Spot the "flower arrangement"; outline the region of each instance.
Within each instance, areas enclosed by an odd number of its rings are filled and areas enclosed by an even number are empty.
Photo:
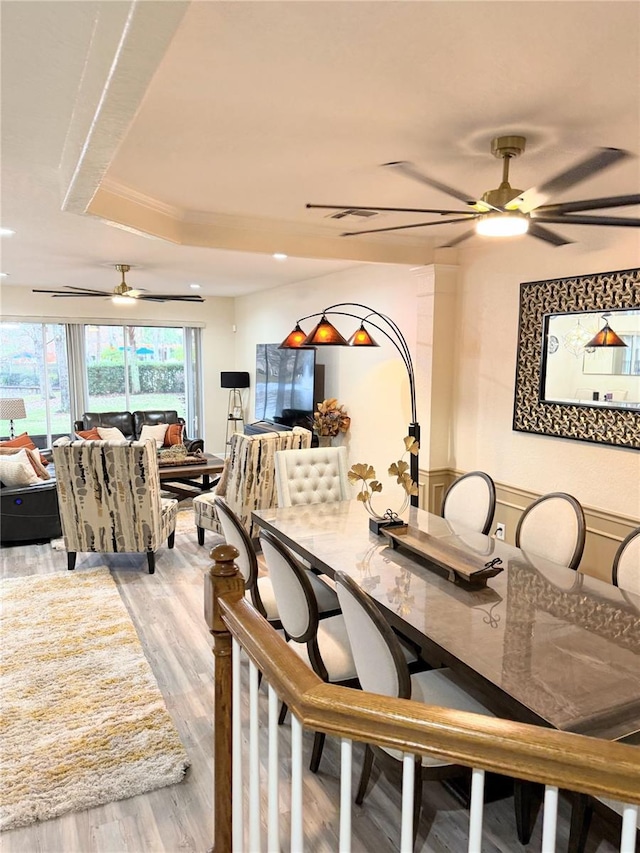
[[[341,433],[345,433],[349,428],[351,419],[346,413],[344,405],[338,404],[337,398],[329,398],[318,404],[317,409],[313,416],[313,431],[319,436],[325,436],[334,437]]]
[[[365,463],[357,463],[353,465],[348,473],[348,480],[354,484],[361,483],[357,499],[363,502],[368,513],[375,519],[395,518],[405,511],[408,505],[410,496],[418,494],[418,486],[411,478],[409,471],[409,464],[404,458],[408,454],[417,455],[419,451],[419,442],[411,435],[404,438],[405,451],[400,460],[391,464],[388,470],[388,475],[396,477],[396,482],[403,487],[405,494],[404,502],[397,513],[387,510],[383,516],[375,512],[371,502],[374,493],[382,491],[382,485],[376,478],[376,473],[372,466]]]

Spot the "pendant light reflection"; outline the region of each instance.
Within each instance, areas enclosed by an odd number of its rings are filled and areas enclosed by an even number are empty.
[[[585,348],[600,347],[626,347],[627,345],[610,327],[607,319],[608,315],[601,315],[605,321],[605,325],[585,346]]]
[[[574,326],[563,336],[563,346],[576,357],[580,356],[586,347],[590,345],[589,342],[593,334],[582,326],[579,318]]]

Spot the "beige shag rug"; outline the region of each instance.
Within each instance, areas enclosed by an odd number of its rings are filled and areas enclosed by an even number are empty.
[[[4,830],[132,796],[181,781],[189,762],[126,609],[108,569],[99,569],[2,580],[0,699],[0,829]]]

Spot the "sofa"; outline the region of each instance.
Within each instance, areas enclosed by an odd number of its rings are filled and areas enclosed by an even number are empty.
[[[177,410],[146,410],[148,411],[92,412],[85,412],[80,419],[73,422],[76,433],[99,427],[114,427],[120,430],[128,440],[139,440],[143,425],[176,424],[186,425],[184,419],[178,417]],[[204,442],[201,438],[188,439],[183,433],[183,442],[188,452],[192,453],[197,450],[204,451]]]

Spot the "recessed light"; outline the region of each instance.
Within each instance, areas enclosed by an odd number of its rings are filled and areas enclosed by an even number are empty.
[[[11,236],[17,233],[13,230],[7,228],[1,227],[0,228],[0,236]]]
[[[197,283],[192,283],[188,286],[192,289],[196,290],[201,289],[201,285]]]
[[[289,256],[283,253],[274,253],[272,256],[274,260],[281,261],[281,262],[287,260],[288,257]]]
[[[4,278],[9,276],[9,274],[5,272],[0,272],[0,277]]]

